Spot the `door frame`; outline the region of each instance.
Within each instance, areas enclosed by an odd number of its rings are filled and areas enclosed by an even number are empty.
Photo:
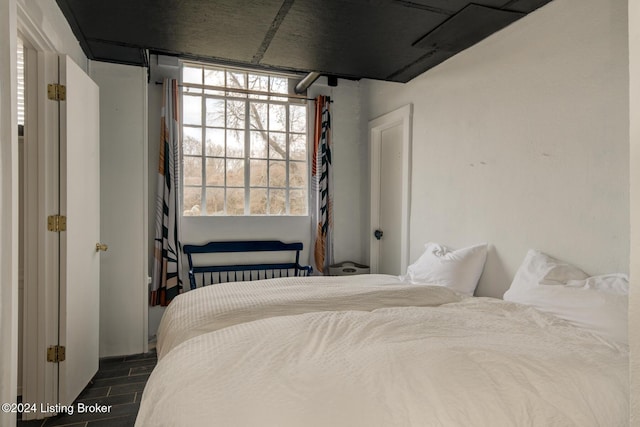
[[[0,340],[3,344],[0,354],[0,401],[5,402],[13,402],[17,391],[17,380],[18,282],[18,190],[18,137],[17,114],[17,81],[16,77],[17,63],[17,34],[15,26],[16,14],[15,1],[1,1],[0,6],[0,36],[3,42],[0,48],[1,63],[0,68],[0,217]],[[0,425],[15,425],[16,415],[9,412],[0,411]]]
[[[401,251],[400,258],[402,271],[406,271],[409,258],[409,237],[410,203],[411,158],[412,128],[412,120],[413,106],[411,103],[369,121],[368,129],[370,154],[370,227],[369,231],[370,251],[370,268],[372,273],[377,273],[379,265],[379,242],[374,236],[374,231],[379,227],[380,215],[380,180],[382,132],[397,125],[402,125],[402,157],[401,161],[402,167],[401,210]]]
[[[59,278],[59,261],[58,256],[59,234],[47,231],[46,217],[59,212],[59,193],[57,177],[59,173],[58,156],[58,119],[56,110],[47,105],[47,82],[52,82],[53,76],[57,79],[58,68],[57,55],[55,44],[30,15],[21,2],[17,2],[17,30],[21,37],[35,52],[28,58],[27,71],[27,114],[30,120],[25,125],[25,138],[31,138],[31,143],[25,152],[25,161],[29,166],[29,176],[23,175],[25,179],[25,201],[28,207],[26,216],[22,218],[28,230],[25,237],[25,266],[24,303],[22,313],[24,329],[23,354],[23,401],[37,404],[58,403],[58,373],[57,364],[47,362],[45,357],[48,346],[58,344]],[[37,413],[23,413],[23,420],[42,418],[47,414]]]

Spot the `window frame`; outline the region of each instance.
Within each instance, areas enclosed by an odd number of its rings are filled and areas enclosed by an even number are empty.
[[[310,161],[310,104],[305,95],[295,95],[292,88],[300,77],[295,75],[188,61],[180,61],[180,94],[181,102],[179,119],[180,131],[180,159],[181,163],[180,182],[181,217],[309,217],[311,180]],[[191,95],[200,98],[200,124],[185,123],[185,98]],[[229,101],[244,102],[244,127],[233,128],[228,121]],[[185,193],[188,188],[199,189],[201,211],[195,215],[185,215]],[[211,100],[222,101],[224,112],[223,125],[209,124],[207,118],[207,104]],[[201,169],[200,184],[185,184],[185,162],[190,158],[199,160]],[[222,131],[224,135],[223,155],[208,154],[207,133],[214,130]],[[200,153],[185,154],[185,129],[200,129]],[[229,175],[227,166],[230,161],[243,161],[244,175],[242,185],[228,184]],[[223,208],[221,213],[207,213],[207,194],[216,189],[223,190]],[[224,165],[222,183],[207,181],[207,162],[216,160],[222,161]],[[229,212],[228,192],[235,189],[244,191],[243,213]],[[234,130],[243,133],[242,155],[228,154],[228,134]],[[252,213],[251,208],[251,197],[253,190],[265,191],[265,213]],[[272,106],[284,106],[284,129],[272,130],[270,118]],[[251,168],[251,161],[265,161],[266,177],[263,183],[252,183]],[[252,134],[259,133],[266,134],[264,156],[253,156],[251,152]],[[251,109],[252,104],[263,104],[267,112],[263,121],[266,126],[254,127]],[[270,213],[272,191],[280,191],[284,193],[284,213]],[[272,157],[272,147],[269,141],[271,134],[281,135],[284,140],[284,155],[280,157]],[[304,110],[304,131],[292,130],[291,112],[296,106]],[[202,68],[202,77],[201,84],[185,82],[184,77],[185,66]],[[206,84],[206,69],[224,72],[224,86],[214,86]],[[267,78],[267,91],[257,91],[248,89],[250,75]],[[304,140],[304,158],[292,158],[291,153],[292,142],[296,135]],[[284,183],[271,183],[271,167],[278,163],[284,164]],[[300,200],[304,200],[304,213],[292,213],[291,192],[302,191]],[[298,163],[304,171],[304,182],[301,186],[291,185],[291,170]],[[228,78],[229,73],[243,73],[244,89],[229,87]],[[287,79],[287,93],[272,91],[272,78]]]

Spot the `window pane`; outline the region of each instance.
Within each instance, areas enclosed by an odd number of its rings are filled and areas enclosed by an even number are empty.
[[[199,216],[201,213],[201,187],[184,187],[183,192],[183,216]]]
[[[289,151],[290,159],[295,160],[307,160],[307,140],[306,135],[302,134],[290,134],[290,144]]]
[[[267,160],[255,160],[251,159],[250,162],[250,186],[260,186],[267,187]]]
[[[295,162],[291,161],[289,165],[289,187],[306,187],[307,177],[307,167],[306,162]]]
[[[227,181],[226,186],[244,187],[244,160],[233,159],[229,159],[226,161],[227,167]]]
[[[183,127],[183,154],[188,155],[202,155],[202,128]]]
[[[244,129],[245,125],[245,101],[227,101],[227,111],[226,126],[229,128],[240,129]]]
[[[227,87],[232,88],[239,88],[246,89],[246,74],[239,72],[227,72]]]
[[[229,130],[226,132],[227,136],[227,148],[226,155],[230,157],[244,157],[244,153],[245,143],[244,138],[245,132],[236,130]]]
[[[253,187],[250,191],[250,214],[261,215],[267,214],[267,189],[253,189]]]
[[[283,77],[274,77],[272,76],[270,81],[271,87],[271,91],[277,93],[284,93],[284,94],[288,93],[288,79]]]
[[[224,188],[206,188],[206,215],[224,215]]]
[[[286,215],[286,195],[285,190],[275,190],[271,189],[269,192],[269,214],[274,215]]]
[[[290,215],[307,215],[307,194],[306,190],[291,190],[289,193]]]
[[[204,69],[204,84],[210,86],[214,86],[225,87],[225,72],[222,70]]]
[[[206,98],[206,126],[224,127],[225,123],[225,101],[221,99]]]
[[[271,133],[270,132],[269,151],[269,157],[273,159],[286,159],[286,151],[285,134]]]
[[[274,131],[286,131],[286,108],[284,105],[270,104],[269,107],[269,130]]]
[[[184,95],[183,98],[183,123],[187,125],[201,125],[202,115],[202,111],[201,96],[196,96]]]
[[[184,156],[184,169],[183,173],[184,177],[184,185],[202,185],[202,158],[198,157]]]
[[[269,80],[268,76],[263,75],[259,75],[249,74],[248,77],[248,89],[255,91],[268,92],[269,88],[268,80]],[[249,95],[250,98],[257,99],[267,99],[267,96],[263,95]]]
[[[225,153],[225,131],[222,129],[206,129],[206,156],[215,156],[224,157]]]
[[[225,168],[225,160],[216,158],[206,158],[206,184],[216,186],[224,186]]]
[[[284,187],[286,183],[286,163],[283,161],[269,161],[269,187]]]
[[[288,79],[281,77],[271,77],[270,82],[271,92],[285,94],[289,93],[288,83]],[[273,96],[269,99],[286,102],[289,99],[286,97],[275,97]]]
[[[202,67],[190,66],[183,66],[183,76],[182,78],[184,83],[202,84]]]
[[[262,103],[250,102],[250,119],[251,129],[263,130],[267,130],[268,104]]]
[[[244,215],[244,189],[227,189],[227,215]]]
[[[293,132],[306,133],[307,121],[307,117],[306,112],[307,110],[305,106],[300,106],[290,105],[290,131]]]
[[[252,158],[267,158],[267,140],[264,132],[255,132],[251,132],[250,150],[250,154]]]

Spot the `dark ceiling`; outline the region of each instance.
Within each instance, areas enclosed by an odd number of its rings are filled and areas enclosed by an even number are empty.
[[[300,72],[318,71],[322,74],[353,79],[367,78],[402,82],[406,82],[545,4],[551,0],[477,0],[473,3],[464,0],[169,0],[57,0],[87,56],[94,60],[148,66],[147,52],[267,69]]]

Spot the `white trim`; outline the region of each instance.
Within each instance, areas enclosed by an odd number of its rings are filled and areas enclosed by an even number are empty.
[[[149,230],[146,225],[149,220],[149,209],[148,196],[149,178],[148,161],[149,157],[148,138],[148,89],[146,69],[141,68],[140,73],[140,77],[143,89],[143,109],[142,113],[143,129],[143,161],[142,171],[143,193],[145,196],[143,200],[142,218],[143,230],[143,240],[141,243],[141,247],[143,255],[142,259],[147,260],[149,256],[148,249]],[[140,288],[142,305],[142,320],[143,324],[142,333],[142,344],[143,352],[148,352],[149,348],[149,340],[148,333],[149,325],[148,306],[149,290],[148,273],[147,268],[142,268],[140,280],[141,282]]]
[[[46,229],[46,216],[57,211],[57,195],[51,193],[51,187],[57,187],[57,180],[50,179],[57,174],[57,157],[52,155],[57,149],[57,114],[46,108],[46,89],[47,81],[53,73],[57,82],[57,58],[49,54],[46,62],[44,52],[55,52],[55,44],[40,23],[30,14],[26,0],[17,0],[17,29],[26,45],[30,45],[33,49],[31,56],[31,69],[27,71],[28,121],[25,125],[25,134],[31,136],[26,161],[33,166],[22,177],[25,181],[25,200],[28,205],[27,214],[22,220],[28,223],[25,241],[25,295],[22,315],[24,320],[22,401],[39,404],[57,401],[57,370],[54,364],[47,363],[44,356],[48,345],[57,344],[58,336],[58,307],[57,258],[56,243]],[[42,418],[41,413],[24,413],[23,420]]]
[[[18,275],[18,148],[17,113],[17,41],[15,0],[0,1],[0,38],[3,42],[0,46],[0,341],[2,345],[0,352],[0,402],[14,402],[17,385]],[[16,422],[16,414],[8,412],[0,411],[0,425],[13,426]]]
[[[25,137],[24,166],[21,177],[24,186],[25,210],[20,220],[24,221],[25,233],[23,252],[25,268],[24,301],[22,310],[23,326],[23,348],[22,352],[23,366],[23,401],[36,403],[43,397],[38,397],[39,383],[39,373],[45,368],[37,356],[45,345],[38,334],[41,317],[39,306],[41,292],[38,287],[40,270],[39,265],[38,239],[41,231],[38,225],[39,211],[39,182],[40,170],[38,162],[38,153],[39,149],[38,138],[39,133],[38,104],[38,69],[37,52],[33,49],[25,46],[25,58],[26,116],[28,120],[25,124]],[[23,419],[35,419],[36,414],[24,414]]]
[[[29,42],[37,51],[47,51],[51,52],[55,51],[55,45],[53,41],[44,30],[41,23],[35,21],[28,11],[28,8],[25,2],[33,0],[17,0],[17,16],[18,30],[22,35],[24,40]]]
[[[58,268],[57,233],[49,233],[46,228],[46,217],[58,211],[57,182],[57,136],[58,120],[56,108],[47,107],[46,87],[48,81],[57,81],[58,68],[56,55],[42,53],[49,45],[37,45],[42,41],[23,36],[26,42],[35,48],[28,51],[29,59],[27,73],[27,121],[25,125],[25,134],[28,139],[25,160],[30,166],[26,167],[24,174],[26,213],[21,220],[25,221],[25,284],[23,312],[23,381],[22,385],[23,401],[34,403],[38,406],[42,403],[58,402],[57,385],[58,372],[55,364],[47,363],[45,356],[47,347],[58,343]],[[42,413],[24,413],[23,420],[42,418]]]
[[[406,271],[408,265],[409,253],[410,186],[411,168],[411,162],[412,104],[408,104],[398,109],[374,119],[369,122],[369,134],[371,167],[370,176],[370,216],[370,228],[369,232],[370,248],[370,267],[372,273],[377,273],[379,265],[379,245],[373,234],[379,226],[380,196],[379,192],[380,186],[380,168],[381,134],[385,130],[398,125],[402,125],[402,154],[401,223],[401,251],[400,258],[402,271]]]

